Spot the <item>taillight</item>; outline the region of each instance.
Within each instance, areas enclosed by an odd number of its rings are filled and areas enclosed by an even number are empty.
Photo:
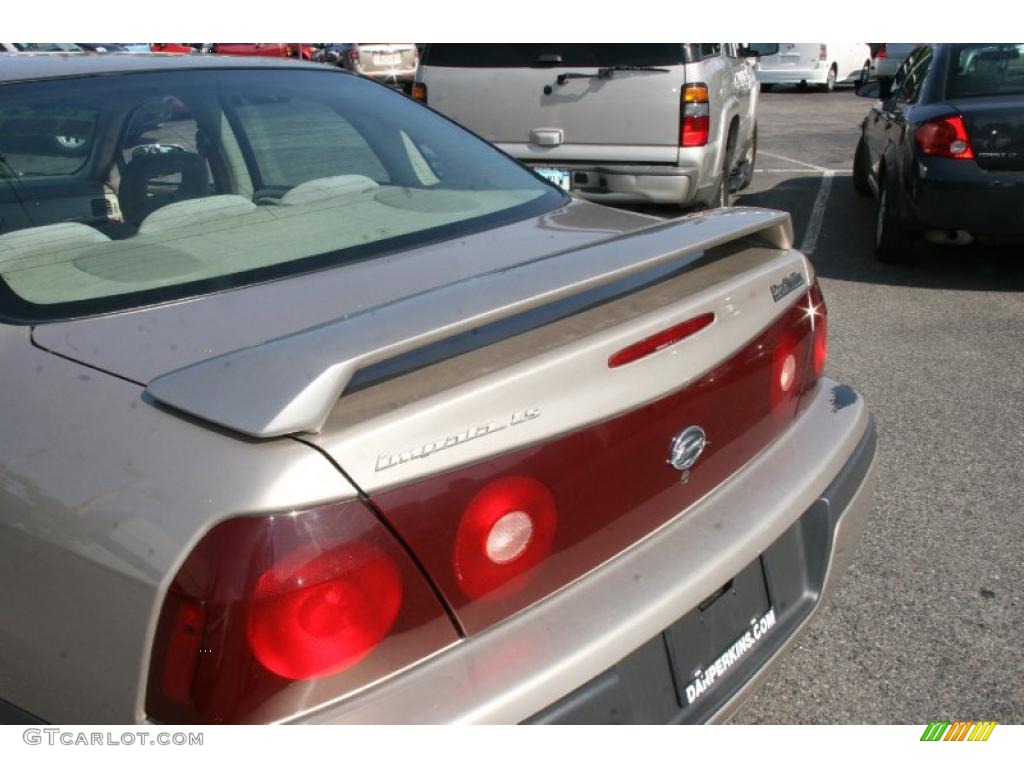
[[[887,51],[886,44],[881,44],[876,48],[875,58],[880,59],[887,58]]]
[[[547,556],[551,549],[557,524],[556,504],[551,491],[541,483],[528,477],[503,477],[490,482],[476,494],[465,510],[456,535],[453,562],[455,580],[463,594],[474,599],[488,596],[504,584],[526,574]]]
[[[707,85],[703,83],[692,83],[684,86],[682,94],[682,111],[679,144],[682,147],[704,146],[708,143],[710,131],[710,117],[709,94]]]
[[[212,529],[189,555],[170,586],[157,627],[147,690],[147,714],[162,722],[265,722],[283,719],[310,706],[332,700],[413,663],[458,638],[441,605],[408,555],[361,502],[349,502],[301,512],[229,519]]]
[[[780,336],[773,352],[771,373],[769,383],[769,399],[772,410],[788,417],[790,409],[786,407],[798,391],[798,378],[803,372],[805,360],[801,354],[801,344],[802,336],[796,328],[790,328]]]
[[[810,354],[803,380],[799,385],[801,397],[798,407],[798,414],[806,409],[813,399],[812,395],[824,373],[828,355],[828,328],[827,307],[819,283],[815,280],[806,295],[797,305],[804,318],[803,322],[810,328]]]
[[[818,59],[823,62],[828,60],[827,44],[819,44],[819,54]]]
[[[412,85],[410,94],[412,98],[422,103],[426,104],[428,100],[427,97],[427,87],[424,83],[416,82]]]
[[[295,680],[313,679],[340,672],[356,664],[375,648],[391,629],[402,603],[402,581],[396,565],[386,554],[366,544],[358,542],[338,545],[322,553],[316,544],[292,553],[266,570],[257,580],[247,620],[247,638],[254,656],[268,669],[285,678]]]
[[[961,116],[955,115],[935,119],[919,126],[915,132],[915,143],[922,153],[926,155],[958,159],[973,159],[974,155],[969,136]]]
[[[828,354],[828,326],[827,309],[819,283],[815,281],[809,293],[809,305],[808,309],[813,333],[812,358],[812,374],[815,382],[823,376]]]

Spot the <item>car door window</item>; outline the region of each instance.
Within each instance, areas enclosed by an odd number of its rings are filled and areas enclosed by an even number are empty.
[[[720,55],[721,51],[721,43],[699,43],[700,51],[700,55],[702,59],[714,57]]]
[[[98,113],[93,107],[69,105],[0,104],[0,177],[66,176],[75,174],[85,163],[91,151]]]
[[[916,102],[932,59],[932,52],[930,48],[923,48],[917,53],[900,82],[894,89],[893,93],[897,101],[907,103],[912,103]]]

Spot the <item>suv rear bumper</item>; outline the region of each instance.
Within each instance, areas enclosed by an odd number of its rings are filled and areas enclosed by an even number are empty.
[[[726,719],[749,695],[835,584],[857,545],[871,506],[875,483],[875,442],[873,422],[861,398],[853,390],[824,378],[805,412],[784,435],[722,486],[669,523],[612,560],[543,601],[479,635],[460,642],[408,670],[344,700],[300,716],[294,721],[327,723],[446,722],[519,722],[548,717],[556,705],[634,654],[640,652],[756,560],[806,530],[807,557],[804,575],[807,595],[792,606],[774,605],[779,621],[759,646],[721,677],[696,706],[666,719],[697,721]]]
[[[692,202],[698,187],[699,170],[695,167],[644,165],[601,165],[554,161],[550,163],[527,163],[532,166],[565,168],[571,173],[571,190],[574,195],[592,202],[614,204],[669,204],[684,205]]]

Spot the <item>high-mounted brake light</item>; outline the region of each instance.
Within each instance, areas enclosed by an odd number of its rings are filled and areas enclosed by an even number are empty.
[[[958,115],[936,118],[919,126],[915,132],[915,143],[922,153],[926,155],[958,159],[973,159],[974,155],[969,136],[962,117]]]
[[[412,561],[367,508],[355,501],[300,512],[229,519],[213,528],[192,551],[172,582],[158,624],[151,662],[146,707],[149,716],[166,723],[206,722],[223,723],[265,722],[282,719],[318,703],[331,700],[415,662],[454,641],[457,636],[442,607]]]
[[[708,143],[710,132],[710,116],[709,91],[706,83],[690,83],[685,85],[682,91],[682,103],[679,146],[684,147],[704,146]]]
[[[633,344],[611,355],[608,360],[608,368],[615,368],[635,361],[675,344],[691,336],[712,324],[715,318],[714,313],[705,313],[673,326]]]

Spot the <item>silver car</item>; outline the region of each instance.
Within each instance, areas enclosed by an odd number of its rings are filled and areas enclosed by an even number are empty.
[[[757,146],[756,114],[758,91],[751,57],[753,53],[738,44],[614,44],[553,43],[547,44],[429,44],[424,51],[413,95],[473,131],[578,197],[602,203],[648,203],[714,207],[728,204],[731,193],[746,187],[752,178]]]
[[[462,722],[697,722],[728,718],[807,623],[848,562],[872,503],[876,438],[871,416],[857,392],[826,377],[828,315],[812,266],[793,246],[788,214],[742,207],[667,222],[574,199],[444,118],[388,88],[322,65],[273,59],[124,56],[17,57],[0,74],[0,662],[0,721],[69,723]]]
[[[379,82],[395,85],[407,85],[413,81],[419,62],[419,49],[415,43],[329,43],[319,48],[314,56],[315,60],[336,65]]]

